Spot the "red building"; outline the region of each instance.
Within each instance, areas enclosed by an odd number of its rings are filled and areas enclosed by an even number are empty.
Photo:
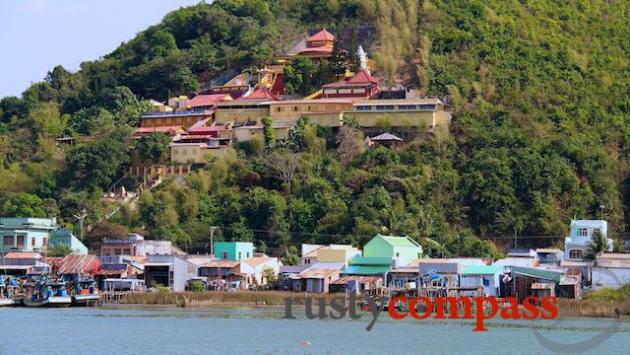
[[[353,76],[335,83],[324,85],[322,95],[323,98],[365,98],[369,99],[377,96],[379,91],[378,86],[378,81],[366,69],[362,69]]]
[[[310,57],[329,57],[332,53],[334,41],[334,35],[329,32],[325,29],[322,30],[311,36],[306,40],[306,48],[305,48],[299,52],[299,55]]]

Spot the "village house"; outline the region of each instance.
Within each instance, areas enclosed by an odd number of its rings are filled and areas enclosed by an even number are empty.
[[[387,258],[394,261],[394,267],[406,266],[412,261],[418,258],[422,257],[422,247],[414,240],[409,237],[385,236],[378,234],[363,247],[363,255],[366,257],[372,257]]]
[[[253,243],[249,242],[215,242],[214,247],[214,254],[216,258],[223,260],[240,261],[248,259],[254,256],[254,248]]]
[[[300,273],[310,267],[310,265],[299,265],[295,266],[289,265],[283,265],[279,267],[278,280],[278,286],[280,290],[288,291],[293,289],[292,285],[293,279],[297,278]]]
[[[88,276],[93,277],[98,274],[99,274],[102,266],[101,260],[96,255],[71,255],[73,254],[62,257],[48,257],[43,260],[51,266],[51,272],[63,275],[66,280],[79,280],[81,276]]]
[[[246,72],[236,74],[234,71],[228,71],[212,80],[210,84],[211,84],[209,89],[203,91],[204,94],[208,94],[215,95],[219,94],[230,95],[233,99],[237,99],[249,92],[251,88],[250,84],[251,78],[250,74]]]
[[[630,283],[630,254],[616,253],[604,253],[596,258],[595,262],[592,268],[592,288],[595,290],[606,287],[617,288],[626,284]]]
[[[520,304],[527,296],[537,296],[541,297],[548,296],[555,296],[557,293],[557,287],[564,276],[562,272],[536,268],[530,268],[513,266],[511,269],[511,273],[503,278],[506,291],[505,296],[515,296]]]
[[[38,252],[9,252],[0,259],[0,273],[6,275],[17,276],[42,274],[50,272],[50,266]]]
[[[564,258],[568,260],[582,260],[588,252],[590,244],[593,238],[594,233],[599,232],[605,237],[607,237],[607,221],[602,220],[572,220],[570,226],[570,234],[565,240]],[[612,253],[613,249],[613,239],[607,238],[608,246],[607,251]]]
[[[492,265],[491,266],[485,265],[475,265],[466,267],[461,273],[460,278],[460,287],[483,287],[483,291],[486,296],[499,296],[500,282],[503,269],[501,267]]]
[[[63,245],[69,247],[73,253],[85,255],[88,251],[86,246],[68,230],[57,225],[56,218],[23,218],[7,217],[5,218],[0,218],[0,254],[13,251],[24,252],[39,252],[56,245]]]
[[[324,245],[302,244],[302,265],[309,265],[317,263],[342,263],[346,266],[350,259],[356,256],[361,256],[361,251],[349,245],[334,244]]]
[[[343,263],[316,263],[300,273],[294,278],[292,283],[293,291],[298,291],[314,293],[329,293],[329,288],[331,283],[339,279],[341,270],[345,267]]]
[[[120,279],[120,280],[131,279],[143,279],[144,266],[140,263],[128,256],[118,255],[110,255],[108,256],[100,256],[101,266],[99,271],[95,278],[100,289],[104,289],[105,285],[105,280]]]
[[[159,285],[167,287],[176,292],[181,292],[185,290],[186,282],[191,278],[197,275],[197,267],[193,264],[188,262],[185,257],[176,255],[147,255],[146,262],[143,264],[144,268],[144,281],[147,287],[155,287]]]
[[[340,292],[344,292],[353,293],[358,295],[364,293],[362,292],[371,291],[383,287],[383,278],[380,276],[369,276],[349,275],[345,275],[329,284],[329,293]]]
[[[454,288],[460,286],[460,276],[467,265],[456,261],[456,260],[440,258],[427,258],[423,259],[419,259],[411,263],[410,262],[411,267],[416,267],[419,275],[418,286],[427,287],[437,287],[437,286]],[[480,262],[474,265],[485,265],[481,259],[475,259]]]
[[[213,260],[203,265],[199,266],[198,271],[198,276],[202,277],[206,277],[213,290],[222,290],[235,289],[246,290],[255,283],[255,272],[254,268],[242,260],[219,259],[221,260]]]
[[[342,275],[371,276],[378,276],[384,279],[392,268],[393,261],[391,257],[367,256],[356,256],[349,260],[347,267],[343,268]]]
[[[145,240],[143,236],[135,233],[130,233],[126,239],[112,239],[106,238],[102,240],[100,250],[100,256],[113,256],[117,255],[132,256],[146,256],[151,254],[160,255],[176,255],[183,256],[187,254],[180,249],[173,245],[171,241],[149,240]]]

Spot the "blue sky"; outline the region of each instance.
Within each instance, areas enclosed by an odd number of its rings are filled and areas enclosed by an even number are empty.
[[[0,98],[9,95],[19,96],[32,82],[41,81],[55,65],[60,64],[70,71],[77,71],[81,62],[96,59],[116,48],[121,42],[128,41],[136,34],[150,25],[158,23],[169,12],[184,6],[195,4],[200,0],[0,0],[0,43],[2,47],[0,51]]]

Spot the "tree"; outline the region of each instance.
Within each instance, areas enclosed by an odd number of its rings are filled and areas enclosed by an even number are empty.
[[[72,250],[70,246],[65,244],[56,244],[51,247],[48,247],[45,252],[46,256],[51,257],[64,257],[72,253]]]
[[[592,235],[592,239],[589,243],[587,252],[585,256],[585,260],[594,260],[608,249],[608,239],[600,230],[595,230]]]
[[[265,148],[268,151],[274,148],[275,144],[275,135],[274,130],[272,125],[273,123],[272,119],[269,117],[265,117],[262,119],[263,127],[263,132]]]
[[[263,284],[274,284],[278,279],[276,272],[271,268],[267,267],[263,269]]]
[[[140,158],[143,162],[150,162],[158,164],[168,161],[170,153],[170,137],[164,133],[157,132],[141,137],[136,148],[138,150]]]
[[[44,203],[38,196],[27,193],[10,193],[0,198],[0,215],[5,216],[33,218],[37,218],[56,217],[53,215],[49,215],[46,210]]]

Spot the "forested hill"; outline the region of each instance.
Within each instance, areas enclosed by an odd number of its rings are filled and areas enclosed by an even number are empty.
[[[98,61],[84,62],[76,74],[55,66],[43,81],[32,85],[19,97],[4,97],[0,102],[0,215],[58,216],[71,227],[73,213],[84,208],[89,210],[90,238],[136,230],[155,238],[171,239],[193,251],[207,242],[208,226],[218,225],[223,238],[254,240],[261,246],[283,247],[305,242],[351,242],[360,244],[377,232],[407,234],[421,241],[431,254],[488,255],[496,253],[492,240],[522,236],[549,236],[545,238],[522,237],[521,245],[554,245],[565,232],[571,217],[607,219],[613,232],[625,232],[628,219],[630,143],[630,3],[626,1],[494,0],[325,0],[220,0],[177,10]],[[198,91],[202,83],[228,70],[254,70],[269,62],[274,53],[304,33],[324,26],[332,31],[371,27],[376,35],[365,45],[378,67],[376,74],[385,82],[403,81],[430,96],[448,96],[454,112],[450,134],[423,135],[398,150],[363,149],[361,133],[347,126],[337,133],[308,125],[299,127],[290,144],[280,147],[263,147],[259,141],[239,147],[233,154],[188,177],[186,185],[168,181],[154,192],[143,194],[137,210],[123,209],[112,221],[97,223],[105,211],[100,198],[133,159],[161,160],[166,153],[157,145],[142,141],[138,158],[130,133],[148,104],[142,101]],[[57,145],[54,140],[63,135],[81,137],[74,146]],[[290,174],[276,171],[279,166],[290,167]]]

